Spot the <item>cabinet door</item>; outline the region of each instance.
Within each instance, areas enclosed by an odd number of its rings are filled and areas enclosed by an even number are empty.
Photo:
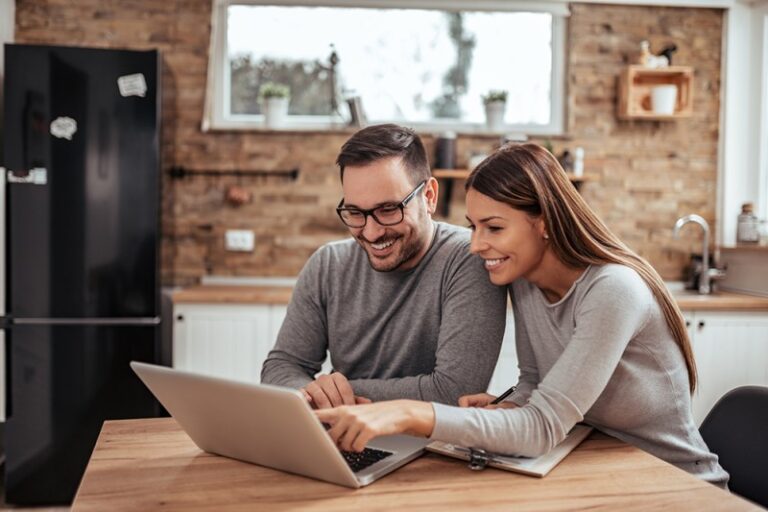
[[[498,361],[488,388],[488,393],[498,396],[509,388],[517,383],[519,376],[519,371],[516,352],[515,340],[514,317],[513,310],[509,307],[507,311],[506,325],[503,342]]]
[[[730,390],[738,386],[751,385],[768,386],[768,317],[765,313],[709,312],[697,312],[690,317],[691,321],[692,342],[698,370],[698,388],[693,397],[693,411],[697,426],[701,423],[717,400]]]
[[[259,382],[262,363],[270,347],[271,333],[270,305],[260,305],[181,304],[174,308],[173,367],[181,369],[236,380],[255,383]]]

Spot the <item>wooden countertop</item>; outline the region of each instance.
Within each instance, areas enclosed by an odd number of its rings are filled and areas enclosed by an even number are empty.
[[[593,434],[544,478],[540,479],[494,469],[470,471],[465,462],[433,454],[427,454],[366,487],[354,490],[206,453],[198,449],[172,418],[105,422],[72,506],[73,511],[186,510],[303,510],[311,511],[468,510],[683,510],[762,510],[755,505],[705,482],[632,446],[602,434]]]
[[[251,286],[229,285],[198,285],[178,290],[172,294],[173,304],[191,304],[202,303],[225,304],[235,303],[254,304],[288,304],[292,293],[292,287],[284,286]]]
[[[284,305],[289,303],[293,287],[285,286],[251,286],[229,285],[198,285],[178,290],[172,294],[174,304],[280,304]],[[711,295],[698,295],[691,293],[672,293],[681,309],[687,311],[692,310],[715,311],[768,311],[768,298],[728,292],[717,292]]]
[[[678,305],[682,311],[763,311],[768,312],[768,298],[730,292],[718,291],[713,294],[707,295],[699,295],[692,293],[678,294],[680,293],[673,293],[673,297],[677,300]]]

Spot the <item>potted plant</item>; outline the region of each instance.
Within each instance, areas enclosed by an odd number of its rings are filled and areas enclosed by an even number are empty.
[[[504,124],[504,118],[506,107],[507,91],[501,90],[490,90],[486,95],[482,96],[486,114],[486,122],[487,128],[491,131],[502,131]]]
[[[272,128],[283,126],[287,117],[290,94],[289,86],[282,84],[271,82],[266,82],[259,88],[259,97],[261,101],[261,107],[266,126]]]

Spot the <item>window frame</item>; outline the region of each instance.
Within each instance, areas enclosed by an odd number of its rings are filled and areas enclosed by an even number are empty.
[[[553,50],[550,95],[551,114],[549,123],[545,125],[525,124],[505,124],[502,132],[555,136],[565,134],[566,106],[566,20],[570,13],[566,3],[556,1],[464,0],[214,0],[212,16],[208,71],[202,127],[203,131],[226,130],[276,131],[263,125],[263,115],[239,115],[234,119],[224,113],[230,112],[230,74],[226,72],[229,64],[227,56],[228,8],[232,5],[254,5],[287,6],[410,9],[426,9],[446,11],[462,11],[546,12],[552,15],[552,46]],[[290,115],[285,125],[278,131],[315,131],[344,129],[348,125],[342,121],[336,122],[329,116],[306,116]],[[499,134],[487,130],[484,123],[474,123],[445,120],[426,122],[415,122],[406,120],[401,122],[421,131],[444,131],[449,130],[472,134]],[[384,122],[389,120],[372,120]]]

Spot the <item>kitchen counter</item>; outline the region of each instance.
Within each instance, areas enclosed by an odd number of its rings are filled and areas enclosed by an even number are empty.
[[[173,292],[172,297],[174,304],[196,304],[200,303],[211,304],[288,304],[292,293],[292,287],[268,285],[263,286],[223,285],[198,285],[181,289]]]
[[[287,286],[261,285],[257,286],[249,285],[198,285],[180,289],[172,294],[173,303],[178,304],[289,304],[293,287]],[[729,311],[768,311],[768,298],[728,292],[719,292],[709,295],[700,295],[687,291],[672,292],[682,310]]]
[[[768,298],[730,292],[720,291],[709,295],[699,295],[691,292],[679,293],[673,293],[673,297],[677,300],[678,305],[681,310],[687,311],[691,310],[702,311],[768,311]]]

